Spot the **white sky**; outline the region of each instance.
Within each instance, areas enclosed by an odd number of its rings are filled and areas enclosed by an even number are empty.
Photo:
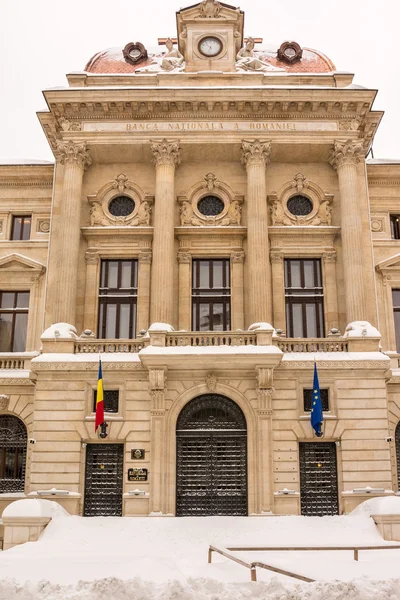
[[[132,41],[141,41],[147,46],[156,46],[158,37],[176,35],[175,13],[180,7],[194,4],[195,0],[120,0],[67,0],[0,0],[0,158],[31,158],[52,160],[53,157],[35,114],[46,107],[41,91],[46,88],[66,85],[65,73],[82,70],[89,58],[97,52],[113,46],[123,46]],[[245,12],[245,34],[264,38],[264,43],[279,46],[285,40],[295,40],[302,46],[316,48],[329,56],[339,70],[355,73],[355,83],[379,90],[374,109],[385,110],[385,116],[376,136],[374,146],[375,158],[400,158],[400,120],[396,113],[400,89],[399,40],[400,6],[397,0],[241,0],[240,6]]]

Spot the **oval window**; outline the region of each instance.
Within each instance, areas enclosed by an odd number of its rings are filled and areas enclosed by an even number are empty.
[[[215,196],[210,196],[202,197],[197,204],[197,207],[200,213],[205,216],[217,216],[223,211],[224,207],[224,202],[219,198]]]
[[[118,217],[124,217],[128,216],[133,213],[135,207],[135,203],[133,199],[129,197],[125,196],[118,196],[112,200],[109,204],[108,209],[111,215]]]
[[[304,196],[300,195],[296,195],[289,199],[287,203],[287,208],[293,215],[298,216],[307,216],[312,212],[313,208],[313,204],[310,199]]]

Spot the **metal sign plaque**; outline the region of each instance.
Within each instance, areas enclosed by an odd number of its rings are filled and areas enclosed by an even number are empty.
[[[147,481],[148,477],[148,469],[144,468],[131,468],[129,469],[128,470],[128,481]]]
[[[132,449],[131,452],[131,459],[134,460],[140,460],[145,458],[145,450],[143,449]]]

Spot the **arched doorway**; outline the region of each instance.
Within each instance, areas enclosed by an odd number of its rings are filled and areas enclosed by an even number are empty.
[[[27,443],[27,432],[24,423],[17,417],[10,415],[0,415],[0,493],[24,492],[25,478]]]
[[[395,439],[396,457],[397,469],[397,473],[398,491],[400,491],[400,420],[396,427],[395,434]]]
[[[176,512],[177,516],[242,515],[247,515],[247,428],[245,416],[237,404],[224,396],[215,394],[205,394],[192,400],[184,407],[179,416],[176,429],[177,441],[177,453]]]

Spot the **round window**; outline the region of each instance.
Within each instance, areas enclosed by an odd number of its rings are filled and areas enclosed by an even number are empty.
[[[134,200],[129,197],[125,196],[118,196],[112,200],[109,204],[108,209],[111,215],[118,217],[124,217],[129,216],[133,212],[135,208],[135,204]]]
[[[287,203],[287,208],[293,215],[298,216],[304,216],[308,215],[312,212],[313,208],[313,204],[310,199],[304,196],[300,195],[296,195],[289,199]]]
[[[207,216],[217,216],[223,211],[224,207],[224,202],[219,198],[215,196],[208,196],[201,198],[197,205],[197,208],[202,215]]]

